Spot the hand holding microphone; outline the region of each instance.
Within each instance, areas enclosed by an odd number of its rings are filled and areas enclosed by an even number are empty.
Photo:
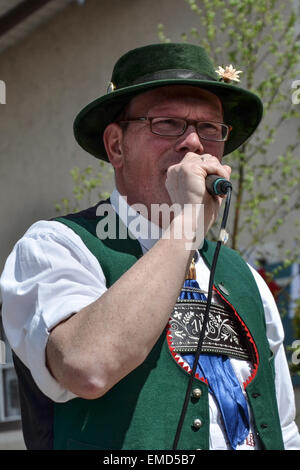
[[[206,189],[209,193],[210,195],[215,196],[219,196],[226,195],[229,189],[232,189],[232,184],[228,180],[221,176],[216,174],[208,174],[206,178],[205,179],[205,183]],[[210,160],[211,155],[201,155],[200,158],[201,162],[206,162]]]
[[[219,158],[214,157],[209,154],[200,155],[188,152],[182,160],[178,164],[172,165],[168,168],[166,186],[171,198],[172,202],[191,203],[195,202],[197,203],[212,204],[212,198],[207,199],[207,192],[213,196],[223,196],[227,194],[228,190],[233,188],[229,180],[230,168],[228,165],[222,165]],[[201,179],[201,172],[203,175]]]
[[[168,192],[172,203],[177,203],[184,207],[187,205],[203,205],[204,209],[204,236],[206,234],[218,216],[222,201],[228,190],[231,186],[229,179],[231,170],[229,166],[221,164],[221,158],[214,157],[210,154],[204,154],[200,155],[189,151],[180,162],[169,167],[167,171],[167,177],[165,183]]]

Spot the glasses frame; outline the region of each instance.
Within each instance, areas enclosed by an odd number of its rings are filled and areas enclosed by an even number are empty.
[[[118,124],[124,124],[132,122],[148,122],[150,126],[150,131],[155,135],[163,136],[168,137],[178,137],[184,134],[187,128],[191,125],[195,127],[197,134],[201,139],[209,141],[219,142],[223,142],[227,141],[232,130],[232,126],[221,122],[211,121],[202,121],[186,119],[172,116],[156,116],[152,117],[143,117],[135,118],[124,120],[117,121]],[[153,131],[152,125],[152,121],[157,118],[162,119],[176,119],[182,121],[184,124],[184,126],[181,133],[175,135],[163,134]],[[210,139],[205,136],[200,135],[197,127],[198,123],[203,123],[220,124],[227,129],[227,134],[225,139]]]

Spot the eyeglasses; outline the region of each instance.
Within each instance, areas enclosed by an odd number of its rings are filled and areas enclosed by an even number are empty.
[[[214,141],[220,141],[220,142],[228,140],[229,135],[232,129],[231,126],[223,123],[208,121],[187,120],[187,119],[172,117],[142,117],[138,118],[118,121],[119,124],[131,122],[148,122],[150,125],[150,129],[152,133],[157,135],[174,137],[183,135],[189,125],[195,126],[199,137],[205,140]]]

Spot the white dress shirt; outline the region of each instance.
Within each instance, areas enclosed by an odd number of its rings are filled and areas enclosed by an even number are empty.
[[[54,378],[46,367],[45,354],[46,346],[51,329],[62,321],[96,300],[107,290],[105,276],[98,261],[75,232],[60,222],[52,221],[38,221],[30,227],[24,235],[16,244],[6,262],[0,281],[3,302],[2,313],[4,329],[11,346],[17,355],[30,370],[34,380],[42,392],[55,402],[65,402],[76,397],[72,392],[63,388]],[[259,289],[264,307],[269,345],[275,356],[276,385],[276,393],[285,449],[300,449],[300,437],[295,421],[295,409],[294,394],[283,344],[284,333],[279,313],[274,299],[265,282],[255,270],[250,267]],[[220,413],[213,396],[209,393],[210,423],[210,449],[228,449],[228,445]],[[115,189],[111,196],[111,204],[127,225],[132,217],[137,217]],[[251,364],[244,360],[231,359],[232,366],[241,385],[251,373]],[[196,264],[197,280],[201,289],[208,291],[209,270],[199,254]],[[249,435],[243,444],[237,447],[238,450],[252,450],[259,448],[255,435],[250,409],[251,427]],[[150,249],[156,241],[140,236],[138,239],[144,253]],[[124,214],[132,214],[126,222]]]

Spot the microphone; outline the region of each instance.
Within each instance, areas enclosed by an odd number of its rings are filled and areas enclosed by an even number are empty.
[[[221,195],[226,195],[229,188],[232,189],[232,185],[229,181],[224,178],[220,177],[221,176],[211,174],[206,177],[206,188],[209,193],[214,196]]]

